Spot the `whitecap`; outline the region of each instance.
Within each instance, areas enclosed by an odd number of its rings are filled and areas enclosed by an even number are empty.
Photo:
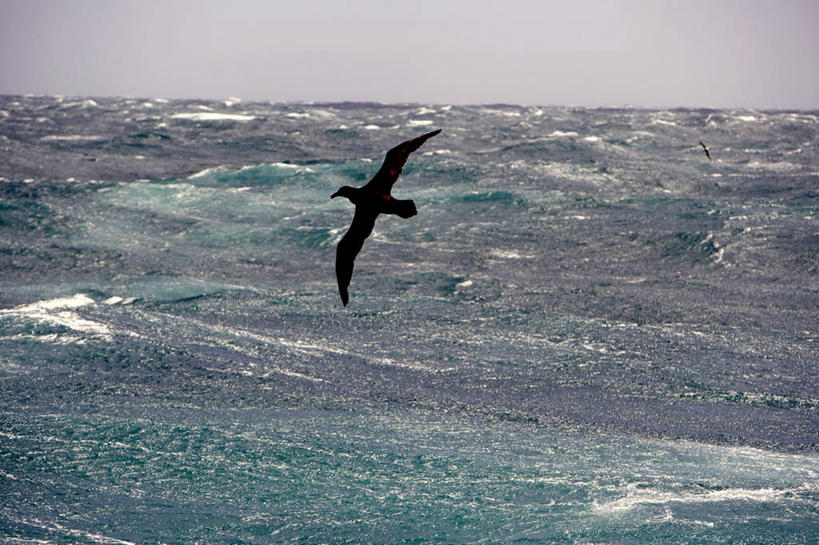
[[[87,99],[82,101],[64,102],[60,102],[60,108],[64,109],[76,107],[83,109],[94,107],[98,107],[98,103],[92,99]]]
[[[535,256],[525,254],[521,254],[515,250],[503,250],[495,248],[490,251],[490,255],[497,258],[506,259],[520,259],[531,258]]]
[[[566,131],[566,132],[558,130],[554,130],[553,132],[548,135],[551,137],[574,137],[578,136],[578,133],[574,131]]]
[[[204,177],[223,169],[220,167],[210,167],[202,170],[187,177],[187,179],[194,179]]]
[[[627,488],[626,496],[609,502],[599,503],[595,502],[594,508],[598,512],[613,514],[623,513],[644,505],[666,505],[672,503],[681,503],[685,504],[723,502],[729,501],[770,502],[793,496],[798,490],[766,488],[755,489],[741,488],[729,488],[704,492],[678,492],[641,488],[634,484],[630,484]]]
[[[787,161],[771,162],[766,162],[752,161],[747,165],[750,168],[774,171],[780,172],[792,170],[799,168],[796,164]]]
[[[58,142],[88,142],[104,140],[104,137],[99,135],[48,135],[40,138],[40,141],[47,142],[51,141]]]
[[[186,113],[177,113],[172,115],[171,118],[178,119],[183,119],[197,121],[249,121],[257,118],[255,117],[257,116],[241,114],[230,114],[214,112],[190,112]]]
[[[419,126],[427,126],[433,124],[433,121],[431,120],[412,119],[408,121],[408,126],[414,127]]]
[[[113,296],[103,301],[104,304],[109,305],[119,304],[126,305],[133,303],[136,299],[135,297],[131,297],[125,298],[118,296]]]
[[[8,309],[0,310],[0,315],[19,317],[47,323],[90,334],[106,337],[110,336],[110,329],[107,325],[80,317],[77,313],[71,310],[94,304],[94,300],[84,294],[76,294],[70,297],[64,297],[41,301]]]
[[[371,125],[366,125],[362,127],[362,129],[367,130],[380,130],[380,128],[379,126],[370,124]]]

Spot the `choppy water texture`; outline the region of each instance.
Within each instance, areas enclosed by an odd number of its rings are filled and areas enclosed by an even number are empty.
[[[812,543],[819,541],[817,303],[819,161],[816,112],[542,108],[501,105],[476,107],[360,104],[279,104],[6,96],[0,104],[0,539],[10,543]],[[411,157],[393,194],[415,200],[420,215],[408,220],[382,216],[357,261],[347,309],[339,301],[333,270],[335,246],[352,219],[352,205],[328,197],[340,185],[361,185],[376,171],[387,148],[434,127],[444,131]],[[697,146],[700,138],[710,146],[713,162]]]

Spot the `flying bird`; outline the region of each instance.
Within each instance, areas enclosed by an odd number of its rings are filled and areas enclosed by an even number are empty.
[[[389,150],[380,169],[368,183],[358,188],[343,186],[330,196],[333,198],[341,196],[350,200],[355,206],[354,218],[350,227],[337,246],[335,269],[342,303],[346,306],[349,299],[348,289],[353,271],[354,261],[367,237],[371,234],[377,217],[381,214],[394,214],[406,219],[418,214],[413,200],[396,200],[391,194],[391,190],[410,154],[417,149],[428,139],[440,133],[441,128],[402,143]]]
[[[700,140],[699,143],[702,148],[703,148],[705,153],[709,160],[711,160],[711,158],[709,150],[707,146]]]

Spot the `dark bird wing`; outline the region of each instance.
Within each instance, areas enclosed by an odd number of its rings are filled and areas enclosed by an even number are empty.
[[[402,143],[388,151],[384,161],[380,169],[373,178],[364,187],[369,190],[373,190],[380,193],[389,194],[393,185],[400,175],[403,167],[411,153],[418,149],[425,141],[441,132],[441,128]]]
[[[357,206],[352,224],[337,246],[336,263],[336,273],[340,295],[343,303],[346,307],[349,298],[348,289],[353,272],[354,260],[361,249],[365,240],[372,232],[378,213],[363,210],[362,206]]]
[[[709,160],[711,160],[711,158],[709,150],[705,144],[701,141],[699,143],[702,147],[703,148],[705,153]]]

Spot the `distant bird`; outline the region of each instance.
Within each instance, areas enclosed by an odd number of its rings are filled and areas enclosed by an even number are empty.
[[[702,148],[703,148],[705,153],[709,160],[711,160],[710,151],[709,153],[709,149],[700,139],[699,143]]]
[[[366,238],[372,233],[377,216],[382,213],[398,215],[403,218],[408,218],[418,214],[413,200],[398,200],[391,196],[391,188],[398,178],[410,154],[417,149],[428,139],[440,133],[438,129],[402,143],[388,151],[380,169],[368,183],[359,188],[344,186],[331,195],[331,199],[340,196],[349,199],[355,206],[354,218],[350,227],[337,246],[335,269],[342,303],[346,306],[349,300],[348,287],[351,280],[355,258],[361,249]]]

